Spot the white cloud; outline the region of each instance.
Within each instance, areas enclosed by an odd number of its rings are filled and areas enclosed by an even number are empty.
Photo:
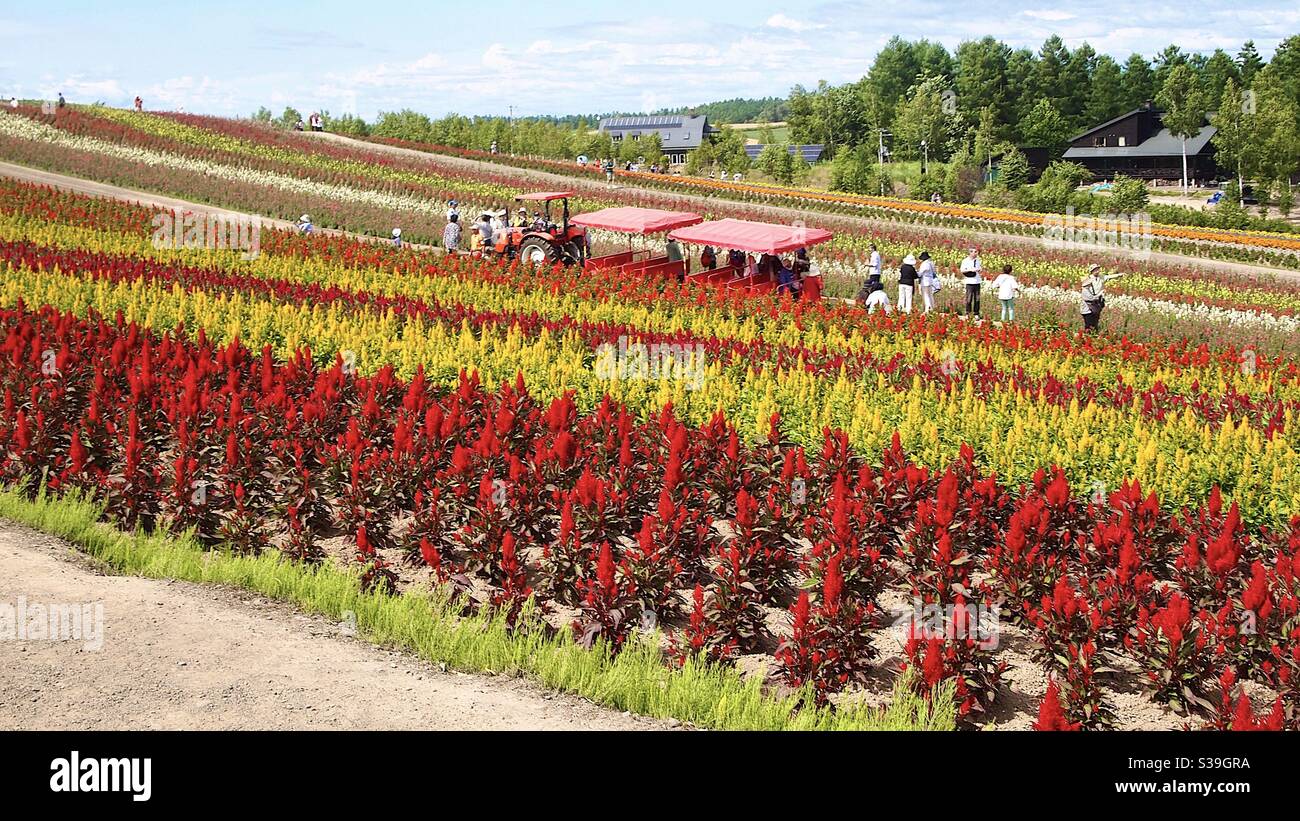
[[[1039,20],[1053,22],[1057,22],[1075,19],[1076,15],[1063,10],[1045,9],[1047,10],[1026,10],[1021,13],[1027,16]]]
[[[769,18],[766,22],[767,27],[788,30],[798,33],[825,28],[825,24],[819,24],[792,18],[782,13],[777,13]]]

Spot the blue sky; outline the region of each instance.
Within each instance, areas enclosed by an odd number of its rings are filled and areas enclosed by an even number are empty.
[[[55,0],[0,9],[0,96],[52,97],[61,91],[72,100],[126,105],[139,93],[149,108],[244,116],[262,105],[374,116],[377,111],[408,107],[427,113],[501,114],[584,113],[688,105],[739,96],[784,96],[793,85],[857,80],[890,35],[937,40],[949,47],[987,34],[1035,49],[1053,32],[1073,47],[1084,41],[1121,60],[1134,50],[1149,56],[1173,41],[1189,51],[1224,47],[1234,54],[1245,39],[1253,39],[1266,59],[1280,40],[1300,31],[1300,4],[1292,0],[1155,0],[1092,0],[959,3],[907,0],[771,3],[754,0],[659,0],[653,3],[578,0],[394,3],[383,0],[307,3],[271,2],[59,2]]]

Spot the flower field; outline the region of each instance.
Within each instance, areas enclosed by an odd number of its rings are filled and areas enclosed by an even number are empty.
[[[186,115],[146,115],[92,107],[47,116],[26,108],[0,117],[0,151],[18,163],[289,220],[310,212],[318,225],[384,237],[397,224],[411,242],[436,244],[441,237],[442,202],[457,197],[466,213],[505,206],[516,193],[537,188],[523,173],[506,167],[483,166],[473,172],[438,157],[395,156],[361,144],[343,145],[233,121]],[[1208,281],[1203,269],[1159,263],[1115,260],[1130,276],[1113,284],[1107,327],[1132,339],[1224,343],[1270,352],[1294,349],[1300,341],[1297,291],[1288,282],[1221,272]],[[865,275],[868,244],[875,243],[890,266],[907,254],[928,248],[942,273],[953,273],[972,240],[934,234],[927,229],[885,222],[865,231],[860,219],[818,213],[807,215],[810,225],[835,231],[837,239],[820,254],[829,295],[852,296]],[[987,271],[1012,263],[1022,284],[1031,286],[1017,310],[1025,322],[1051,326],[1077,327],[1077,282],[1090,262],[1108,263],[1105,255],[1005,242],[979,242]],[[615,205],[679,208],[684,204],[668,192],[611,188],[577,178],[577,212]],[[772,217],[755,206],[711,199],[707,216],[765,219]],[[947,287],[939,296],[940,310],[960,310],[960,288]]]
[[[499,612],[510,624],[535,621],[609,653],[658,636],[664,665],[733,664],[777,691],[802,690],[821,705],[884,698],[901,678],[922,697],[951,684],[963,726],[1300,728],[1300,369],[1294,356],[1300,293],[1281,282],[1226,277],[1207,283],[1193,271],[1152,265],[1118,282],[1102,336],[1077,334],[1076,260],[1007,246],[986,250],[985,265],[1012,258],[1027,287],[1024,323],[963,322],[951,313],[874,315],[834,299],[816,303],[442,254],[345,238],[263,230],[260,256],[155,247],[151,208],[0,182],[0,483],[93,493],[122,528],[188,532],[214,549],[351,567],[369,590],[449,589],[464,612]],[[413,239],[434,240],[448,196],[475,208],[506,202],[523,187],[519,178],[389,155],[207,118],[71,110],[54,116],[0,114],[0,150],[15,161],[280,217],[310,211],[320,224],[380,235],[396,223]],[[857,280],[869,240],[893,258],[919,246],[902,228],[871,234],[849,222],[821,261],[831,276]],[[669,194],[581,187],[579,210],[611,204],[668,205]],[[605,361],[609,350],[694,351],[661,369]],[[947,269],[961,255],[957,241],[930,249]],[[717,215],[745,216],[744,206],[719,202]]]

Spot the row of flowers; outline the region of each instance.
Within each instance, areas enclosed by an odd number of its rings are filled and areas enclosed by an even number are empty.
[[[889,601],[910,601],[899,643],[920,693],[954,680],[961,719],[975,725],[1007,711],[1003,631],[1022,631],[1050,679],[1036,725],[1046,730],[1119,725],[1113,694],[1138,683],[1191,726],[1300,728],[1300,518],[1256,531],[1214,490],[1203,503],[1177,511],[1132,481],[1087,497],[1074,496],[1063,473],[1045,466],[1020,485],[982,470],[968,446],[934,471],[917,464],[896,434],[875,450],[855,449],[847,433],[826,428],[811,448],[789,441],[777,414],[752,441],[720,413],[692,426],[667,407],[645,417],[606,398],[585,410],[568,392],[546,399],[529,391],[519,375],[491,391],[465,373],[446,383],[418,368],[404,381],[388,365],[365,377],[340,357],[318,365],[319,351],[296,350],[283,357],[207,337],[152,333],[120,316],[79,318],[49,308],[1,310],[0,483],[85,489],[105,501],[109,515],[123,526],[193,532],[205,542],[248,554],[274,547],[296,561],[352,561],[365,586],[390,590],[400,582],[447,585],[467,610],[493,608],[517,625],[532,598],[551,625],[616,653],[634,629],[663,628],[669,664],[700,656],[724,663],[762,653],[773,685],[810,686],[822,701],[866,687],[888,641]],[[1136,679],[1115,672],[1127,663],[1138,671]]]
[[[445,381],[468,366],[495,382],[522,370],[541,397],[574,391],[581,407],[593,407],[606,392],[645,415],[671,402],[685,418],[699,423],[724,408],[749,438],[763,435],[767,418],[778,411],[791,420],[789,435],[806,444],[815,441],[824,427],[842,427],[855,445],[869,451],[879,448],[897,430],[922,463],[938,466],[952,459],[963,441],[973,443],[982,463],[1013,481],[1024,481],[1041,464],[1060,463],[1079,489],[1134,479],[1156,489],[1172,504],[1196,503],[1216,484],[1231,492],[1250,521],[1282,522],[1300,508],[1300,472],[1297,468],[1293,401],[1275,402],[1257,427],[1246,420],[1254,401],[1245,395],[1206,396],[1197,401],[1227,402],[1242,414],[1212,424],[1199,420],[1191,406],[1167,399],[1159,385],[1143,396],[1123,390],[1106,401],[1099,386],[1026,379],[1026,365],[1051,373],[1044,357],[1004,352],[1005,365],[961,365],[932,349],[918,349],[910,366],[890,352],[906,338],[886,331],[906,327],[877,320],[868,358],[815,367],[816,351],[769,347],[769,366],[755,369],[757,336],[746,339],[726,333],[726,321],[707,334],[708,314],[701,317],[697,334],[670,323],[561,322],[559,318],[597,312],[616,301],[576,304],[557,287],[494,304],[490,290],[472,282],[473,275],[499,276],[492,267],[457,259],[471,281],[437,282],[445,303],[347,290],[332,282],[316,284],[157,266],[151,271],[138,260],[12,246],[0,303],[49,304],[66,310],[124,314],[151,327],[203,329],[212,339],[273,345],[283,355],[305,345],[325,355],[346,352],[363,373],[390,363],[404,376],[422,366],[432,379]],[[648,342],[704,347],[704,360],[690,379],[599,372],[594,347],[645,337]],[[470,309],[476,299],[487,301],[487,310]],[[924,320],[915,318],[913,332],[924,331]],[[1173,412],[1148,413],[1157,404]]]
[[[1189,384],[1229,381],[1235,391],[1251,394],[1272,389],[1272,378],[1291,385],[1299,372],[1290,358],[1276,358],[1245,348],[1189,344],[1153,345],[1105,337],[1091,339],[1020,326],[972,325],[947,321],[946,317],[897,317],[890,329],[907,334],[890,353],[907,356],[932,337],[963,361],[1016,356],[1021,350],[1054,354],[1049,371],[1034,370],[1035,363],[1015,363],[1039,377],[1048,372],[1066,382],[1083,375],[1106,381],[1121,379],[1144,390],[1158,380],[1178,394]],[[759,340],[833,352],[861,351],[866,340],[889,341],[862,325],[862,312],[830,302],[788,304],[715,289],[675,289],[670,284],[626,282],[616,277],[571,271],[525,271],[511,265],[509,277],[523,277],[529,288],[551,288],[557,297],[573,297],[578,302],[561,304],[560,310],[589,312],[593,307],[581,303],[594,298],[600,302],[599,310],[620,312],[598,317],[649,328],[684,327],[699,333],[721,333],[748,342]],[[6,237],[72,248],[85,244],[103,251],[166,255],[148,245],[153,228],[144,224],[154,211],[75,195],[57,194],[40,187],[0,181],[0,209],[18,220],[6,222]],[[427,255],[338,238],[297,238],[281,232],[269,232],[262,251],[310,261],[299,270],[316,278],[341,276],[336,266],[366,269],[349,273],[349,288],[421,295],[422,280],[409,274],[463,269],[451,260],[435,265]],[[111,208],[124,211],[113,219],[131,223],[134,241],[112,236],[81,235],[62,226],[84,224],[82,213],[106,214]],[[368,280],[374,267],[399,275],[394,284]],[[488,277],[494,267],[474,265],[472,277]],[[68,217],[52,212],[51,203],[63,205]],[[656,323],[647,326],[639,316],[646,310]],[[1149,304],[1135,301],[1134,311],[1145,311]],[[242,265],[232,257],[223,264]]]
[[[985,377],[1038,394],[1041,383],[1051,385],[1053,395],[1096,401],[1113,394],[1115,406],[1140,405],[1159,416],[1188,407],[1212,423],[1243,414],[1262,425],[1294,400],[1294,380],[1285,360],[1272,360],[1244,350],[1226,374],[1220,361],[1198,363],[1167,361],[1155,368],[1133,368],[1134,360],[1155,360],[1139,348],[1123,348],[1123,363],[1092,348],[1082,357],[1020,357],[1018,350],[1043,347],[1018,329],[1007,328],[1001,337],[979,336],[944,317],[897,317],[890,336],[863,322],[862,311],[844,307],[809,312],[801,305],[775,304],[794,313],[749,311],[739,320],[731,304],[700,299],[720,292],[641,283],[639,289],[602,274],[585,274],[556,288],[562,272],[514,266],[504,269],[452,257],[432,266],[424,255],[347,240],[303,243],[287,232],[268,232],[261,256],[252,262],[231,254],[158,248],[143,237],[126,237],[22,217],[0,217],[0,239],[39,246],[22,251],[23,264],[51,267],[79,258],[47,254],[54,249],[130,257],[112,263],[136,271],[141,257],[159,261],[155,275],[169,276],[169,266],[179,263],[202,265],[213,270],[300,284],[323,284],[390,297],[412,297],[429,302],[452,299],[490,311],[540,313],[552,321],[580,317],[584,323],[618,325],[649,333],[688,333],[697,338],[722,336],[747,349],[746,360],[758,365],[765,357],[788,365],[796,362],[827,375],[847,366],[851,375],[880,370],[895,362],[911,364],[941,357],[947,375],[959,381],[978,369]],[[1116,393],[1097,387],[1117,381],[1126,390]],[[776,355],[768,357],[753,352],[761,342]],[[1203,382],[1227,380],[1212,394]],[[1153,408],[1146,408],[1151,393],[1165,398]],[[1050,346],[1059,352],[1060,336]]]
[[[223,119],[186,117],[196,124],[182,123],[165,117],[97,108],[92,117],[73,111],[59,118],[60,128],[74,134],[98,134],[101,119],[115,126],[103,138],[138,146],[144,144],[172,152],[199,152],[201,158],[231,164],[251,163],[254,168],[274,174],[311,172],[356,187],[400,185],[407,196],[443,199],[453,194],[467,200],[466,213],[474,213],[481,207],[496,207],[516,193],[523,180],[500,175],[480,174],[475,181],[465,180],[464,171],[427,161],[390,157]],[[1151,294],[1188,302],[1208,302],[1216,307],[1259,310],[1290,315],[1300,306],[1289,285],[1216,275],[1217,282],[1207,282],[1204,270],[1159,268],[1116,286],[1132,294]],[[985,257],[991,271],[1008,262],[1037,283],[1074,287],[1086,264],[1082,261],[1062,262],[1049,253],[1038,253],[1024,247],[990,248]],[[882,251],[892,264],[919,247],[916,233],[897,239],[873,232],[868,239],[883,244]],[[862,234],[860,224],[832,225],[841,235],[833,246],[860,258],[868,237]],[[624,202],[629,195],[583,183],[580,207],[599,207],[614,198]],[[938,264],[955,269],[964,251],[962,242],[947,241],[930,249]],[[670,201],[658,204],[681,207]]]

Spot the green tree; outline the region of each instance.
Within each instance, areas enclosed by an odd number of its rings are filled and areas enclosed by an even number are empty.
[[[1114,118],[1125,111],[1125,94],[1122,69],[1114,59],[1107,55],[1102,55],[1097,58],[1088,92],[1088,97],[1083,116],[1086,126],[1096,125]]]
[[[1183,52],[1179,46],[1170,44],[1156,56],[1153,77],[1153,83],[1157,95],[1164,86],[1170,73],[1180,66],[1191,67],[1188,55]]]
[[[1248,87],[1257,72],[1264,67],[1264,63],[1253,41],[1248,39],[1243,45],[1237,56],[1237,62],[1240,68],[1240,75],[1243,84]]]
[[[910,88],[915,84],[921,71],[915,44],[894,35],[877,55],[866,77],[867,83],[882,107],[882,126],[887,127],[892,123],[896,107]]]
[[[1233,170],[1236,174],[1238,183],[1237,189],[1239,193],[1247,177],[1253,175],[1257,160],[1257,132],[1253,126],[1255,106],[1247,102],[1247,97],[1231,77],[1221,93],[1221,103],[1211,122],[1217,130],[1211,139],[1216,149],[1216,161],[1221,167]]]
[[[1146,208],[1149,201],[1149,195],[1146,185],[1142,180],[1133,178],[1122,174],[1117,174],[1113,180],[1110,196],[1110,209],[1115,213],[1131,215],[1141,212]]]
[[[267,124],[271,124],[273,118],[273,114],[270,109],[266,108],[265,106],[261,106],[251,117],[253,121]]]
[[[1013,117],[1009,85],[1008,62],[1012,53],[1010,47],[990,36],[986,36],[978,41],[966,41],[960,44],[956,52],[957,65],[956,90],[960,107],[965,112],[973,116],[987,107],[992,107],[996,114],[998,125],[1003,126],[1012,121]]]
[[[1034,78],[1037,70],[1037,59],[1033,52],[1025,47],[1013,51],[1007,59],[1007,75],[1008,99],[1006,121],[1015,128],[1014,134],[1024,136],[1019,129],[1019,124],[1023,117],[1032,107],[1032,101],[1036,99]]]
[[[287,106],[279,117],[274,123],[280,127],[287,129],[292,128],[303,119],[301,114],[295,109]]]
[[[866,144],[861,144],[850,150],[846,150],[837,155],[832,163],[830,187],[832,191],[838,191],[863,194],[879,194],[884,191],[892,194],[893,186],[888,174],[880,168],[875,150]]]
[[[1039,52],[1035,73],[1036,89],[1036,99],[1049,101],[1058,113],[1062,111],[1068,103],[1072,94],[1066,67],[1070,57],[1070,52],[1059,35],[1052,35],[1044,43]]]
[[[330,132],[355,136],[366,136],[369,132],[369,128],[363,118],[350,114],[345,114],[339,117],[333,117],[323,112],[324,128]]]
[[[1021,124],[1026,144],[1032,147],[1047,148],[1053,158],[1059,157],[1072,135],[1072,129],[1049,99],[1040,99]]]
[[[1221,49],[1216,49],[1207,61],[1205,67],[1201,72],[1202,84],[1207,110],[1214,111],[1219,110],[1222,95],[1229,80],[1240,85],[1240,70],[1236,63],[1228,53]]]
[[[1060,110],[1063,116],[1076,128],[1083,126],[1086,120],[1085,113],[1097,60],[1097,53],[1088,43],[1084,42],[1070,54],[1063,68]]]
[[[1300,107],[1300,35],[1293,35],[1279,44],[1269,64],[1274,71],[1274,75],[1282,84],[1291,99]]]
[[[772,177],[776,182],[787,185],[794,182],[796,175],[798,163],[802,161],[795,158],[791,152],[788,143],[766,145],[758,158],[757,164],[762,171]]]
[[[1155,94],[1154,77],[1149,61],[1141,55],[1134,53],[1127,60],[1124,67],[1123,83],[1124,95],[1124,110],[1132,110],[1138,108],[1148,101],[1153,101]]]
[[[947,81],[939,77],[927,77],[912,89],[908,96],[898,107],[893,129],[898,156],[909,159],[921,157],[922,153],[921,142],[927,143],[929,156],[937,160],[946,159],[950,143],[955,135],[950,125],[955,121],[955,114],[949,114],[944,107],[944,93],[947,89]]]
[[[715,139],[715,150],[716,162],[725,173],[745,172],[751,164],[744,147],[744,139],[740,132],[734,129],[724,129],[722,134]]]
[[[1036,184],[1023,187],[1017,194],[1017,200],[1022,207],[1035,211],[1057,213],[1063,212],[1074,202],[1077,189],[1085,181],[1091,178],[1091,173],[1084,167],[1078,164],[1061,161],[1051,162]]]
[[[944,177],[944,198],[950,201],[965,203],[971,202],[979,188],[983,177],[982,167],[976,162],[967,148],[963,147],[949,160]]]
[[[1278,75],[1273,66],[1267,66],[1256,74],[1251,88],[1255,93],[1255,114],[1251,129],[1257,152],[1260,179],[1274,186],[1289,190],[1290,177],[1296,172],[1300,161],[1300,106],[1291,98],[1283,78]]]
[[[1024,153],[1010,143],[1005,143],[1000,147],[1001,159],[998,165],[998,182],[1009,191],[1014,191],[1028,183],[1031,169]]]
[[[973,158],[975,163],[981,165],[990,161],[997,148],[997,131],[994,111],[991,105],[980,111],[978,124],[975,133],[973,149]]]
[[[1181,141],[1183,174],[1183,194],[1187,193],[1188,183],[1186,142],[1200,133],[1205,124],[1206,111],[1202,89],[1194,69],[1184,63],[1174,66],[1168,73],[1157,97],[1157,102],[1164,112],[1162,116],[1163,125]]]

